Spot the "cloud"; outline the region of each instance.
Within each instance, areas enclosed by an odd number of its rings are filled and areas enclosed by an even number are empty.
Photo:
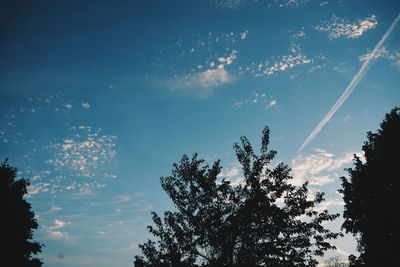
[[[229,56],[223,57],[219,57],[218,60],[219,64],[215,64],[215,62],[211,62],[208,69],[204,70],[202,65],[199,65],[197,69],[202,70],[199,72],[191,73],[182,77],[176,77],[168,82],[172,90],[183,89],[201,89],[196,92],[200,95],[205,97],[209,95],[213,92],[213,88],[221,86],[233,82],[236,78],[225,68],[233,63],[237,57],[237,51],[233,49]]]
[[[269,108],[277,104],[277,102],[272,96],[268,96],[264,93],[260,93],[256,91],[252,91],[251,93],[251,97],[233,102],[233,107],[236,108],[240,108],[246,105],[250,105],[261,104],[266,108]]]
[[[229,9],[234,8],[238,8],[244,5],[249,0],[210,0],[210,2],[214,5],[219,8],[227,8]]]
[[[348,115],[343,118],[343,122],[347,122],[351,120],[353,118],[349,115]]]
[[[333,15],[329,22],[324,22],[320,25],[314,27],[315,30],[323,32],[327,32],[330,39],[334,39],[338,38],[343,37],[350,39],[354,39],[359,37],[367,31],[375,28],[378,24],[377,20],[375,15],[372,15],[364,19],[358,19],[352,23],[342,18]]]
[[[40,183],[33,184],[28,187],[27,193],[25,196],[25,197],[30,198],[42,192],[47,192],[49,191],[51,187],[51,183],[38,182]]]
[[[298,153],[302,151],[316,136],[331,118],[341,106],[347,99],[364,76],[367,72],[375,57],[375,56],[382,47],[384,43],[391,34],[393,30],[399,22],[400,18],[400,13],[391,25],[374,48],[371,54],[367,57],[366,57],[364,62],[359,70],[353,78],[342,94],[336,102],[331,108],[328,112],[302,144],[298,151]]]
[[[224,84],[232,82],[232,79],[228,72],[222,67],[218,67],[220,68],[209,70],[207,70],[199,74],[197,79],[196,82],[200,87],[206,88],[220,86]]]
[[[230,181],[230,184],[233,186],[238,186],[245,183],[245,179],[241,176],[241,168],[239,164],[236,164],[233,166],[225,172],[221,172],[218,176],[218,177],[222,178],[227,181]]]
[[[50,210],[50,212],[52,212],[62,210],[62,208],[57,206],[52,206]]]
[[[218,8],[231,9],[237,9],[245,5],[246,4],[250,4],[259,3],[266,4],[268,8],[269,7],[275,6],[282,7],[298,7],[310,2],[312,0],[274,0],[270,1],[250,0],[209,0],[209,2]]]
[[[389,51],[385,46],[381,47],[381,48],[374,52],[369,52],[359,57],[360,62],[364,62],[371,58],[374,59],[379,58],[383,58],[390,61],[391,63],[391,65],[395,66],[400,67],[400,51],[396,50]]]
[[[318,211],[316,212],[321,212],[325,210],[329,210],[331,207],[338,206],[343,206],[345,204],[343,200],[341,199],[329,199],[331,200],[326,200],[320,203],[314,210]]]
[[[65,240],[69,240],[70,238],[69,234],[66,232],[57,231],[53,231],[49,230],[48,233],[48,237],[51,239]]]
[[[169,82],[172,90],[183,89],[200,89],[196,91],[199,95],[205,97],[209,96],[213,92],[213,88],[217,87],[233,82],[234,78],[228,71],[224,69],[223,65],[219,65],[223,66],[216,69],[208,69],[202,72],[194,74],[190,74],[173,80]]]
[[[51,213],[62,210],[62,208],[57,206],[52,206],[49,211],[45,212],[46,213]]]
[[[87,109],[90,108],[90,104],[88,103],[81,103],[82,107]]]
[[[48,147],[54,156],[45,162],[60,172],[68,172],[77,177],[95,177],[99,175],[98,171],[108,163],[116,156],[115,144],[116,136],[102,135],[100,130],[95,130],[87,126],[71,127],[73,135],[53,144]],[[75,185],[67,185],[71,187]]]
[[[272,100],[268,105],[270,107],[274,106],[278,103],[277,102],[276,100]]]
[[[249,67],[242,68],[239,74],[244,74],[249,72],[257,77],[264,76],[268,76],[273,75],[279,72],[283,72],[296,67],[302,65],[308,64],[312,62],[312,60],[308,58],[302,52],[298,45],[292,45],[289,50],[287,55],[275,57],[273,57],[269,60],[263,62],[255,63],[257,62],[252,63]]]
[[[59,229],[65,227],[65,226],[70,224],[70,222],[65,222],[61,220],[55,219],[54,221],[54,225],[49,227],[50,230],[54,230]]]
[[[297,185],[302,185],[307,179],[310,183],[310,185],[322,186],[334,182],[336,177],[340,176],[334,171],[341,171],[347,164],[351,163],[353,159],[353,155],[358,153],[346,153],[340,156],[339,157],[333,154],[321,149],[314,149],[312,154],[306,155],[300,155],[293,159],[291,162],[293,177],[292,184]]]
[[[299,39],[306,38],[306,36],[307,36],[305,31],[303,26],[301,29],[301,30],[298,31],[292,34],[291,34],[289,38],[293,40],[297,40]],[[288,32],[292,32],[294,31],[290,31]]]
[[[243,40],[247,38],[247,35],[249,31],[247,30],[245,31],[240,34],[240,38]]]
[[[71,237],[67,232],[60,231],[61,228],[63,228],[68,225],[72,223],[68,222],[67,222],[57,219],[56,219],[52,222],[54,222],[54,225],[49,227],[43,227],[46,229],[47,237],[47,238],[57,240],[62,240],[73,243],[74,241]]]

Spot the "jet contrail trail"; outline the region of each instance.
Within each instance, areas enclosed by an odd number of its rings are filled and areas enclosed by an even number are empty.
[[[377,44],[364,62],[359,70],[342,94],[336,102],[325,116],[306,139],[299,149],[297,153],[301,152],[303,148],[307,146],[315,137],[341,106],[346,100],[360,81],[364,76],[373,62],[372,61],[375,57],[375,56],[386,40],[390,35],[400,19],[400,13]]]

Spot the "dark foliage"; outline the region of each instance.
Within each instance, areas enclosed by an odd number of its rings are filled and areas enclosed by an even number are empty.
[[[1,233],[0,235],[3,244],[2,249],[2,263],[8,263],[8,266],[42,266],[41,259],[33,258],[31,254],[37,254],[41,251],[42,245],[31,240],[33,234],[32,230],[38,227],[34,214],[31,210],[31,205],[23,198],[27,191],[27,186],[29,186],[29,181],[25,179],[16,179],[16,169],[9,166],[6,160],[0,166],[0,201],[2,216],[0,229]]]
[[[362,148],[365,155],[365,162],[362,162],[360,158],[355,155],[354,162],[354,167],[348,170],[350,178],[342,177],[342,189],[339,191],[344,194],[345,207],[344,214],[345,220],[342,227],[348,232],[352,233],[358,237],[358,249],[361,255],[358,259],[352,255],[350,259],[353,264],[360,264],[364,263],[370,266],[398,266],[398,258],[396,253],[398,249],[400,218],[400,199],[398,195],[399,190],[400,168],[400,108],[394,108],[391,112],[387,114],[377,133],[367,132],[367,139]]]
[[[161,178],[161,185],[175,205],[177,211],[166,211],[163,218],[152,212],[154,225],[148,227],[150,233],[156,237],[156,241],[149,240],[139,246],[144,256],[136,256],[135,266],[307,266],[316,266],[315,255],[323,255],[326,250],[335,248],[326,240],[337,238],[341,234],[331,232],[322,226],[322,222],[334,220],[339,214],[332,215],[325,211],[319,213],[313,208],[323,200],[323,193],[317,194],[314,199],[307,199],[308,188],[306,183],[300,187],[296,187],[287,182],[291,179],[289,166],[281,163],[272,168],[268,166],[277,153],[268,149],[269,139],[269,128],[264,128],[260,156],[255,154],[251,145],[246,137],[241,137],[241,143],[233,145],[244,176],[243,185],[232,186],[229,181],[217,179],[221,171],[220,161],[216,161],[211,167],[204,164],[204,160],[198,159],[196,153],[191,159],[185,155],[178,164],[174,164],[171,176]]]

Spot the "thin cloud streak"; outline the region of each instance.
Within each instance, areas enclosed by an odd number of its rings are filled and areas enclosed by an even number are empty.
[[[379,52],[380,49],[384,43],[390,35],[400,19],[400,14],[399,14],[389,28],[375,47],[372,52],[365,61],[359,70],[345,90],[336,102],[325,116],[320,122],[317,126],[306,139],[299,149],[297,153],[300,153],[316,136],[341,106],[343,104],[353,91],[355,87],[356,87],[367,72],[372,63],[375,58],[375,54]]]

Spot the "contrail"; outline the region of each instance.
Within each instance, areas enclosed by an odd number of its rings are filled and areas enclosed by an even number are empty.
[[[316,136],[320,131],[336,112],[346,100],[353,91],[355,87],[356,87],[367,72],[372,63],[375,56],[386,40],[390,35],[400,19],[400,14],[399,14],[383,36],[366,59],[357,73],[336,102],[325,116],[306,139],[299,149],[297,153],[301,152]]]

